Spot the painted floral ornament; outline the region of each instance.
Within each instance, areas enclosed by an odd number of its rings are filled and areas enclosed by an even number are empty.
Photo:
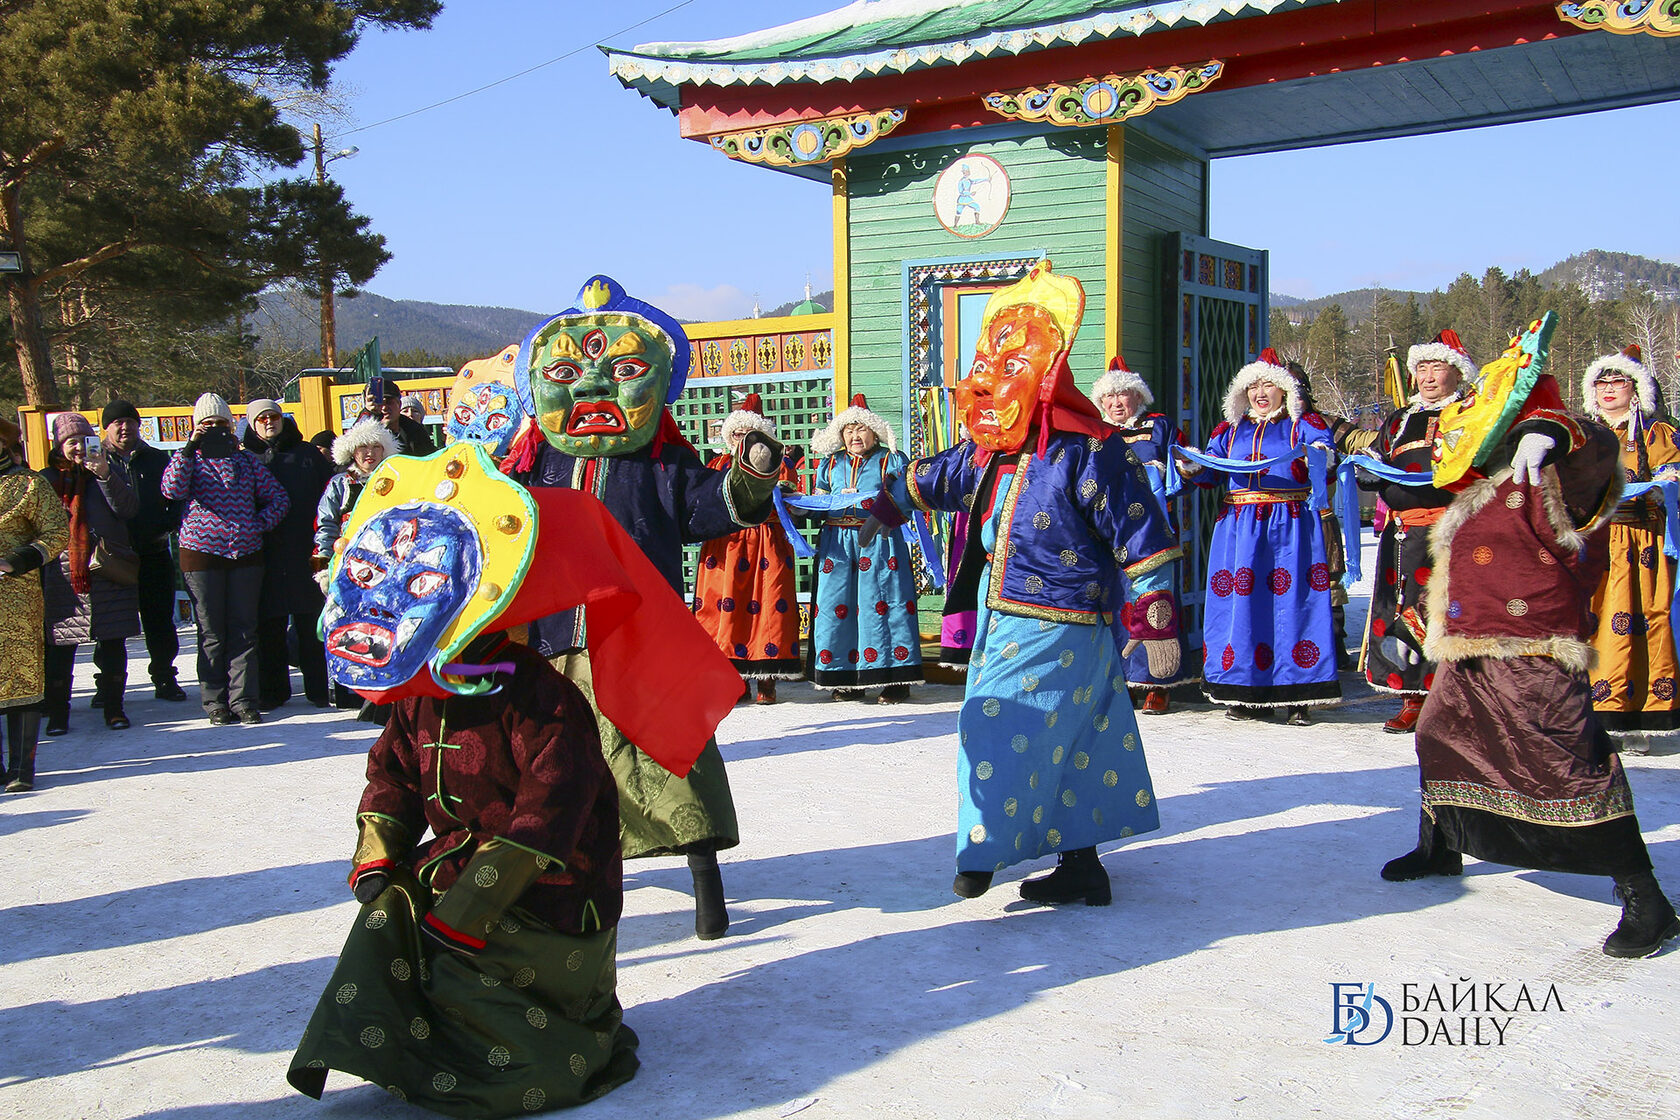
[[[1482,467],[1502,442],[1545,371],[1550,339],[1558,320],[1555,313],[1548,311],[1512,340],[1502,356],[1483,366],[1475,383],[1466,387],[1463,399],[1445,406],[1442,411],[1432,454],[1434,486],[1445,488],[1457,483],[1473,470]]]

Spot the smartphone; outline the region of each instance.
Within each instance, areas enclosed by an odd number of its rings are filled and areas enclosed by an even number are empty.
[[[85,455],[90,458],[96,457],[101,453],[102,445],[102,438],[98,433],[85,437],[84,445]]]

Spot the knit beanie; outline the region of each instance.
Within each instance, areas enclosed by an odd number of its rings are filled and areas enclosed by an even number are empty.
[[[219,394],[208,392],[203,394],[196,400],[193,411],[193,422],[195,428],[208,419],[219,418],[231,425],[233,420],[231,411],[226,401]]]
[[[55,415],[52,424],[53,442],[55,447],[62,448],[63,443],[70,438],[93,436],[95,432],[90,422],[82,414],[75,412],[66,412]]]
[[[248,421],[253,420],[267,412],[274,412],[284,414],[282,406],[274,400],[265,398],[259,398],[251,401],[247,407],[245,416]]]
[[[126,400],[114,399],[104,407],[101,418],[101,428],[107,427],[117,420],[130,419],[137,423],[141,420],[139,414],[134,404]]]

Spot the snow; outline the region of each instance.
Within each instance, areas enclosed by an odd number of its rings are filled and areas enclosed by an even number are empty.
[[[1164,829],[1104,851],[1117,896],[1112,908],[1033,908],[1017,898],[1016,882],[1048,864],[1014,867],[980,900],[952,896],[956,687],[928,686],[900,708],[841,703],[789,682],[777,707],[738,706],[719,730],[742,820],[743,845],[722,855],[734,926],[723,941],[695,941],[686,869],[677,859],[628,864],[618,992],[643,1043],[637,1079],[577,1114],[599,1120],[648,1117],[965,1118],[1332,1116],[1523,1118],[1669,1115],[1680,1096],[1679,953],[1644,961],[1611,961],[1597,949],[1619,914],[1607,881],[1470,863],[1463,878],[1388,885],[1375,872],[1415,840],[1416,768],[1409,738],[1380,733],[1393,705],[1343,680],[1351,698],[1307,729],[1230,722],[1204,704],[1142,721]],[[209,728],[193,704],[160,704],[134,681],[127,704],[135,729],[108,733],[87,706],[92,666],[82,658],[71,735],[42,742],[38,792],[0,797],[7,889],[0,911],[0,1117],[419,1119],[426,1114],[336,1072],[319,1104],[289,1090],[284,1070],[357,910],[344,883],[370,726],[292,703],[259,727]],[[1372,983],[1401,1016],[1402,984],[1450,995],[1451,984],[1528,984],[1537,1007],[1552,984],[1563,1010],[1515,1011],[1502,1046],[1401,1045],[1330,1046],[1332,982]],[[1680,886],[1680,754],[1626,760],[1660,879]]]
[[[796,39],[802,40],[843,33],[868,24],[892,20],[923,18],[953,9],[994,2],[997,0],[855,0],[855,2],[833,11],[738,36],[702,42],[653,42],[635,46],[632,53],[674,58],[763,50]]]

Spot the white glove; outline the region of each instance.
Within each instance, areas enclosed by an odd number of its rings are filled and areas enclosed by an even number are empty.
[[[313,577],[324,595],[328,593],[331,572],[330,568],[326,568],[314,573]]]
[[[1178,638],[1143,640],[1133,638],[1121,651],[1122,658],[1128,658],[1140,643],[1144,646],[1150,675],[1157,680],[1165,680],[1174,676],[1180,668],[1181,656],[1180,644]]]
[[[1511,463],[1513,479],[1517,484],[1540,485],[1542,480],[1542,469],[1544,458],[1556,445],[1554,438],[1538,433],[1532,432],[1521,437]]]
[[[1205,468],[1200,464],[1194,463],[1185,456],[1180,448],[1174,447],[1171,452],[1178,463],[1178,473],[1183,477],[1192,477],[1202,472]]]

